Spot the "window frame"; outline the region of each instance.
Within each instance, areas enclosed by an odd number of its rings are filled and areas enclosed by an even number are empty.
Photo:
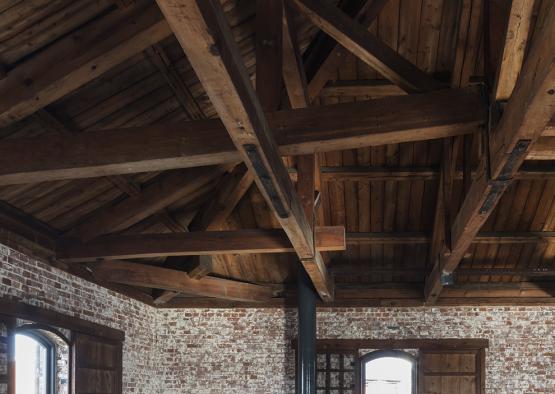
[[[46,331],[59,338],[67,345],[70,354],[67,356],[71,358],[71,345],[69,340],[66,336],[56,329],[46,325],[34,323],[29,323],[16,327],[13,331],[12,335],[15,337],[17,335],[24,335],[36,341],[47,349],[47,379],[46,388],[47,394],[57,394],[56,391],[57,362],[56,354],[58,347],[54,341],[46,335],[41,332]]]
[[[366,378],[366,363],[381,358],[396,358],[411,362],[412,367],[411,370],[411,381],[412,383],[411,388],[412,394],[417,394],[418,384],[418,359],[405,351],[392,349],[376,350],[363,355],[358,359],[359,383],[359,393],[364,394]]]
[[[329,352],[340,353],[349,353],[354,352],[357,354],[355,371],[356,375],[355,384],[355,393],[361,393],[360,382],[360,359],[369,353],[357,356],[366,349],[376,349],[376,351],[398,349],[416,349],[419,353],[432,351],[436,352],[457,353],[462,351],[476,354],[476,360],[477,364],[476,371],[477,394],[484,394],[486,385],[486,352],[489,347],[489,340],[485,338],[421,338],[385,339],[367,338],[363,339],[347,338],[340,339],[336,338],[321,338],[316,340],[316,354]],[[294,352],[297,348],[297,338],[292,338],[291,345]],[[418,357],[417,371],[419,374],[422,368],[419,356]],[[423,381],[422,377],[417,375],[417,384],[420,386]],[[421,387],[416,387],[417,393],[423,392]]]
[[[54,387],[56,372],[56,345],[48,338],[36,329],[16,329],[14,333],[13,332],[14,337],[18,336],[24,336],[33,340],[46,349],[46,394],[55,394]],[[14,355],[17,359],[17,348]]]

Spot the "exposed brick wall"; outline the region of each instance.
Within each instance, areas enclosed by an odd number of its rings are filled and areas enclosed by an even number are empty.
[[[203,393],[249,394],[294,393],[294,355],[289,343],[296,330],[296,314],[294,310],[262,309],[155,309],[30,259],[0,245],[0,295],[9,294],[31,304],[56,310],[127,331],[124,352],[124,392],[176,394]],[[323,309],[318,312],[318,337],[323,338],[488,338],[491,344],[487,354],[487,393],[495,394],[555,393],[555,307],[462,307],[424,308],[351,308]]]
[[[126,335],[123,354],[123,379],[124,393],[141,393],[148,394],[160,392],[158,384],[160,380],[152,372],[156,366],[157,349],[156,344],[156,310],[143,304],[29,258],[0,244],[0,296],[8,295],[33,305],[57,311],[69,315],[92,321],[125,331]]]
[[[294,393],[294,356],[288,343],[295,330],[295,312],[271,309],[204,310],[200,309],[178,310],[161,310],[159,315],[161,331],[159,339],[163,357],[160,364],[164,366],[164,393]],[[318,312],[318,338],[488,338],[491,344],[487,354],[487,393],[496,394],[555,393],[555,307],[470,307],[424,308],[351,308],[323,309]]]

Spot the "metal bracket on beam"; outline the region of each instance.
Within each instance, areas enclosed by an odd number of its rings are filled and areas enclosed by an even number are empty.
[[[274,207],[280,218],[284,219],[290,216],[278,194],[276,188],[268,170],[263,162],[259,152],[257,146],[253,144],[245,144],[243,146],[253,166],[261,181],[266,192],[271,200]]]
[[[440,276],[440,282],[442,286],[449,286],[454,284],[454,277],[453,273],[449,273],[444,271],[443,270]]]
[[[500,194],[502,194],[507,185],[509,181],[507,180],[492,180],[488,182],[492,187],[491,191],[487,196],[479,210],[479,214],[484,214],[488,213],[492,209],[493,209],[497,201]]]
[[[505,181],[512,179],[512,174],[516,171],[522,160],[521,160],[526,154],[531,144],[531,140],[527,139],[520,139],[516,144],[511,152],[507,161],[500,174],[496,180]]]
[[[479,211],[480,214],[486,214],[494,207],[500,195],[512,180],[512,176],[516,169],[516,167],[520,165],[522,157],[525,156],[531,144],[531,140],[519,140],[510,154],[508,159],[499,176],[495,179],[490,179],[488,182],[492,187],[483,204]],[[491,170],[489,166],[490,163],[488,159],[488,177],[491,173]]]

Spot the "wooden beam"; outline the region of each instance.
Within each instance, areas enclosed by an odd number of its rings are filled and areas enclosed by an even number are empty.
[[[252,185],[254,180],[252,175],[242,163],[233,169],[218,186],[216,195],[196,214],[189,225],[190,231],[213,231],[220,230],[228,216],[230,215],[244,195]],[[154,303],[159,305],[167,302],[180,294],[167,290],[154,299]],[[179,257],[171,257],[166,260],[166,264],[177,264],[178,266],[187,265],[188,262]],[[214,256],[217,260],[221,256]]]
[[[117,283],[141,287],[156,288],[196,295],[231,300],[254,302],[261,302],[269,300],[274,295],[271,287],[211,277],[207,277],[197,280],[190,278],[185,272],[152,266],[134,263],[118,261],[104,261],[90,264],[95,276],[107,281]]]
[[[149,46],[171,35],[171,31],[155,5],[145,3],[145,5],[119,10],[92,22],[75,32],[55,42],[42,52],[26,61],[9,72],[8,76],[0,81],[0,91],[11,93],[3,95],[0,101],[0,126],[6,126],[29,115],[73,91],[101,75],[110,69],[142,51]]]
[[[158,70],[165,80],[172,91],[177,100],[185,111],[189,120],[198,120],[206,118],[197,101],[184,81],[179,72],[173,64],[167,53],[161,45],[156,44],[145,50],[145,53],[147,57]]]
[[[365,232],[347,232],[345,236],[347,245],[361,245],[384,244],[427,244],[433,239],[430,234],[417,232],[399,233]],[[526,244],[549,243],[555,243],[555,232],[544,231],[540,232],[480,232],[471,243],[478,244]]]
[[[309,100],[307,88],[307,82],[297,37],[292,11],[286,3],[283,15],[283,79],[292,109],[305,108],[309,106]]]
[[[0,200],[0,243],[33,257],[41,259],[48,259],[54,255],[55,247],[59,234],[49,226],[16,208]]]
[[[473,182],[451,229],[453,244],[451,252],[441,254],[426,282],[425,294],[427,302],[434,302],[439,296],[443,287],[442,282],[442,275],[451,273],[455,270],[481,227],[493,211],[525,158],[532,144],[538,140],[555,114],[555,60],[552,55],[555,51],[555,2],[538,21],[529,53],[513,93],[498,124],[490,137],[490,164],[489,171],[485,167]]]
[[[322,97],[369,97],[373,99],[386,97],[397,96],[407,94],[402,89],[388,81],[372,80],[365,81],[355,80],[353,81],[337,81],[328,83],[322,90],[319,95]]]
[[[199,255],[194,267],[188,272],[189,277],[193,279],[200,279],[210,274],[213,270],[213,256],[208,255],[204,255],[200,257]]]
[[[218,185],[217,192],[200,211],[193,219],[189,227],[190,231],[211,231],[220,230],[225,221],[245,194],[253,184],[253,176],[242,163],[233,169],[225,178],[222,184]]]
[[[350,18],[338,8],[316,0],[290,0],[310,21],[335,39],[343,46],[382,75],[408,92],[419,92],[438,89],[442,86],[430,76],[404,58],[369,32],[366,27]]]
[[[379,275],[398,276],[409,275],[424,278],[427,271],[425,268],[383,268],[371,266],[366,262],[362,261],[356,264],[335,259],[330,267],[330,272],[334,275]],[[529,269],[525,270],[508,268],[459,268],[455,271],[456,277],[465,276],[521,276],[529,278],[540,278],[555,277],[555,269]],[[477,261],[472,264],[476,265],[491,264],[491,262],[483,261]],[[481,282],[483,287],[489,284],[485,282]],[[491,282],[490,286],[494,283],[506,283],[504,282]]]
[[[531,149],[526,158],[529,160],[555,160],[555,137],[551,136],[543,136],[535,141]]]
[[[146,187],[138,197],[131,197],[113,205],[102,209],[72,230],[69,235],[78,237],[82,240],[86,241],[105,234],[121,231],[162,210],[166,207],[178,201],[185,203],[198,196],[198,190],[202,190],[204,186],[214,181],[225,172],[222,166],[213,168],[199,168],[182,171],[175,171],[161,175],[158,180]]]
[[[227,301],[204,297],[180,297],[163,306],[163,308],[255,308],[274,308],[295,307],[295,301],[291,298],[273,298],[269,301],[264,303],[243,303]],[[452,298],[438,299],[437,306],[550,306],[555,305],[555,297],[460,297],[456,298]],[[420,296],[422,292],[416,289],[414,298],[395,298],[351,299],[337,299],[333,302],[325,304],[317,304],[318,309],[344,307],[418,307],[426,305]]]
[[[308,88],[309,100],[312,102],[320,93],[328,81],[332,80],[338,69],[350,53],[348,49],[336,43],[317,69],[310,81]],[[383,7],[387,4],[388,0],[367,0],[356,15],[355,18],[364,28],[368,29],[377,18]]]
[[[182,233],[147,234],[127,235],[114,235],[102,237],[92,241],[83,243],[75,239],[65,239],[60,241],[57,248],[57,258],[65,262],[81,262],[92,261],[96,259],[119,259],[148,258],[164,256],[178,256],[234,254],[271,253],[290,253],[296,251],[283,230],[251,230],[217,231],[205,231]],[[344,229],[340,227],[330,226],[315,228],[315,247],[317,251],[336,251],[345,249],[345,242]]]
[[[427,181],[440,179],[440,170],[436,167],[404,167],[394,168],[378,167],[350,166],[338,167],[321,167],[322,180],[328,182],[343,182],[347,181],[358,182],[370,182],[393,181],[401,182],[408,181]],[[533,166],[524,164],[521,168],[519,172],[514,175],[514,180],[555,179],[555,167],[551,166]],[[463,180],[463,170],[457,170],[454,175],[454,180]],[[476,177],[476,171],[472,171],[472,177]]]
[[[53,135],[14,139],[0,140],[0,185],[102,176],[239,162],[241,158],[220,120],[200,120],[172,125],[162,125],[134,128],[85,132],[70,138]],[[470,90],[447,90],[423,94],[384,98],[370,101],[306,108],[269,114],[268,119],[279,148],[279,155],[296,155],[442,138],[476,132],[485,123],[486,115],[483,103],[479,96]]]
[[[309,106],[306,76],[298,42],[294,21],[294,11],[286,3],[283,18],[283,53],[284,57],[283,74],[285,85],[292,109],[305,108]],[[310,154],[297,156],[297,192],[307,219],[312,230],[315,224],[315,195],[316,185],[320,183],[320,176],[319,169],[316,168],[316,154]]]
[[[74,137],[78,131],[68,125],[46,109],[43,108],[37,111],[33,116],[46,131],[57,134]],[[112,175],[105,178],[116,187],[129,196],[137,196],[141,194],[140,188],[132,179],[122,175]]]
[[[508,24],[501,56],[496,79],[493,90],[493,97],[495,101],[505,101],[509,99],[516,84],[522,66],[527,44],[535,1],[531,0],[512,0]]]
[[[333,289],[324,264],[320,262],[321,258],[314,248],[312,232],[308,225],[301,206],[282,160],[265,116],[251,84],[239,51],[220,4],[217,0],[210,0],[199,2],[192,0],[158,0],[158,3],[218,113],[242,159],[253,173],[257,186],[276,215],[313,282],[316,289],[323,299],[333,299]]]
[[[280,105],[282,89],[282,19],[283,10],[282,0],[256,0],[255,27],[256,74],[256,92],[264,111],[268,112],[278,110]]]

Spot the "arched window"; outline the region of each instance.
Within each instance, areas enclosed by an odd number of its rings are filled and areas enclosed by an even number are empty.
[[[15,331],[15,363],[16,379],[15,384],[16,394],[64,394],[68,392],[68,369],[64,367],[64,361],[69,362],[69,347],[68,340],[60,333],[53,329],[34,324],[19,326]]]
[[[394,350],[384,350],[370,353],[361,358],[361,385],[363,394],[416,394],[416,359],[406,352]]]

